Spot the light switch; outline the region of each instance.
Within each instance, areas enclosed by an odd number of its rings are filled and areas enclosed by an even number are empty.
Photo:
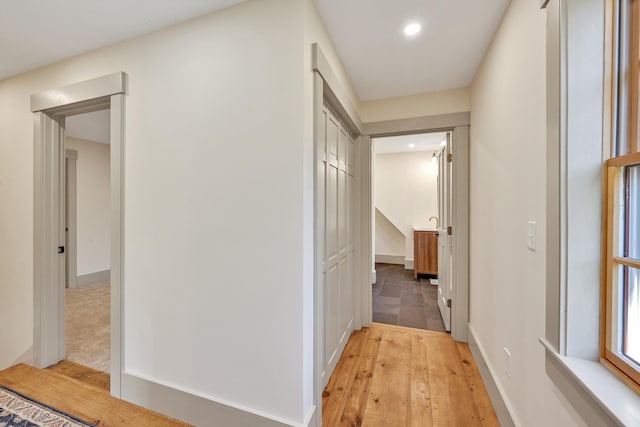
[[[528,224],[527,239],[528,247],[531,251],[535,251],[536,249],[536,222],[532,221],[529,221]]]

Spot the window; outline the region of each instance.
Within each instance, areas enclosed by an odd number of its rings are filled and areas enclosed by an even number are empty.
[[[600,359],[640,393],[640,158],[638,138],[639,110],[638,100],[640,59],[640,0],[617,0],[617,40],[613,40],[617,46],[613,70],[617,69],[613,84],[616,94],[612,109],[613,127],[611,149],[612,158],[606,161],[605,170],[604,220],[603,293],[602,333]]]

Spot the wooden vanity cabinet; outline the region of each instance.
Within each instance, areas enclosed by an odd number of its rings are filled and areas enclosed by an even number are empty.
[[[436,275],[438,274],[438,231],[414,231],[414,278],[417,278],[419,274]]]

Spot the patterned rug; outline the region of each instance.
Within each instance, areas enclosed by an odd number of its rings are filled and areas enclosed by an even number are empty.
[[[19,393],[4,387],[0,385],[0,426],[5,427],[97,427],[87,423],[27,397]]]

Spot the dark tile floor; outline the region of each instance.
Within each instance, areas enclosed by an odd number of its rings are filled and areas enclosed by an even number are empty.
[[[446,331],[437,304],[437,286],[431,285],[427,278],[423,276],[416,281],[413,277],[413,271],[404,269],[403,265],[381,264],[376,264],[376,283],[372,286],[373,300],[373,321],[381,323],[438,331]]]

